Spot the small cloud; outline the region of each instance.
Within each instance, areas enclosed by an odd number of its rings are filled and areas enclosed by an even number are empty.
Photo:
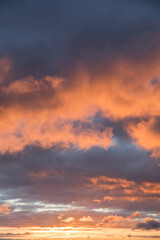
[[[62,214],[61,213],[58,217],[59,221],[60,220],[62,219],[64,215]]]
[[[104,199],[104,201],[109,201],[113,200],[113,198],[109,196],[105,196]]]
[[[1,204],[0,207],[0,215],[9,215],[11,211],[10,205],[8,204]]]
[[[62,222],[66,222],[67,223],[71,222],[75,220],[73,217],[68,217],[70,218],[67,218],[63,220],[62,221]]]
[[[93,222],[94,221],[92,217],[89,216],[85,217],[87,216],[83,216],[82,219],[81,217],[79,221],[84,222]]]
[[[124,218],[122,216],[114,215],[110,215],[108,216],[107,216],[103,218],[103,222],[110,223],[108,222],[113,222],[122,221]]]
[[[131,218],[138,218],[142,216],[142,214],[138,211],[134,212],[131,216]]]
[[[93,202],[101,203],[100,202],[102,201],[98,199],[94,199]]]

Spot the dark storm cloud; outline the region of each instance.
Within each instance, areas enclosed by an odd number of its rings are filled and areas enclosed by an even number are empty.
[[[156,230],[160,229],[160,221],[150,220],[145,221],[147,222],[138,223],[137,226],[138,229],[149,230],[156,229]]]
[[[150,235],[152,236],[143,235],[145,236],[139,235],[134,235],[134,237],[138,238],[143,238],[141,237],[146,238],[152,238],[150,239],[154,238],[152,239],[156,238],[156,239],[160,238],[160,236],[155,236],[157,235],[154,236]],[[132,235],[128,235],[128,237],[133,237]]]
[[[69,71],[73,71],[73,66],[82,63],[88,67],[102,72],[112,61],[120,57],[138,58],[145,57],[150,53],[149,49],[154,47],[152,39],[153,32],[157,32],[160,26],[159,21],[159,16],[153,5],[141,3],[137,1],[98,1],[76,1],[71,0],[66,2],[62,0],[58,1],[42,1],[30,1],[24,2],[18,1],[6,1],[1,3],[0,28],[1,35],[0,46],[0,55],[10,55],[14,60],[14,72],[16,76],[24,76],[32,74],[36,76],[55,74],[63,75]],[[148,40],[145,47],[144,41],[147,36]]]

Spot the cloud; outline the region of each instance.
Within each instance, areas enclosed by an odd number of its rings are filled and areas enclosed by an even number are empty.
[[[102,219],[102,223],[99,224],[99,225],[103,224],[102,225],[107,227],[110,228],[130,228],[130,229],[135,227],[135,225],[140,221],[136,218],[138,217],[138,218],[143,215],[139,214],[141,213],[137,211],[138,212],[135,212],[131,215],[126,216],[120,215],[110,215],[106,216]]]
[[[121,216],[113,215],[108,216],[103,218],[103,222],[110,223],[114,222],[118,222],[121,221],[119,222],[123,221],[123,217]]]
[[[123,148],[115,146],[106,151],[99,148],[92,149],[85,151],[73,149],[63,151],[63,149],[43,149],[39,147],[31,147],[25,148],[24,152],[20,152],[15,154],[6,154],[1,156],[0,166],[0,175],[3,180],[0,184],[0,188],[3,195],[2,201],[6,201],[19,198],[26,202],[33,202],[42,201],[46,203],[59,204],[70,204],[81,207],[86,207],[90,209],[97,208],[114,208],[125,209],[128,211],[159,211],[159,187],[158,183],[159,179],[159,170],[154,159],[150,159],[146,153],[136,150],[133,146],[133,152],[126,144],[126,150],[123,142]],[[83,216],[77,216],[80,218],[91,214],[84,212]],[[61,197],[65,190],[65,198]],[[147,176],[148,170],[150,174]],[[9,187],[10,191],[6,191]],[[73,179],[73,172],[74,174],[74,182]],[[96,199],[99,201],[94,201]]]
[[[92,184],[87,186],[95,186],[95,188],[102,189],[111,190],[113,193],[114,189],[115,191],[119,188],[124,190],[123,191],[127,194],[132,198],[132,197],[136,199],[136,196],[133,196],[129,194],[134,194],[135,192],[139,193],[142,192],[144,197],[146,196],[143,194],[149,194],[153,193],[158,194],[160,193],[160,188],[159,183],[147,182],[143,181],[145,182],[140,183],[140,184],[133,181],[129,181],[125,179],[115,178],[109,178],[106,176],[100,176],[98,177],[89,179],[91,183]],[[104,200],[110,201],[114,199],[106,196],[105,195]],[[140,191],[137,190],[139,189]],[[131,200],[132,202],[132,199]]]
[[[8,204],[0,204],[0,214],[1,216],[5,215],[9,215],[10,214],[12,210],[11,211],[11,206]]]
[[[133,215],[125,217],[120,215],[107,215],[109,216],[105,216],[102,220],[103,223],[101,223],[105,226],[109,228],[133,228],[135,225],[135,221],[133,221]]]
[[[156,216],[159,211],[160,178],[158,162],[152,157],[159,157],[160,87],[160,52],[159,48],[160,36],[160,26],[159,3],[151,1],[127,1],[123,0],[107,1],[63,1],[31,1],[24,2],[18,1],[2,1],[0,9],[0,30],[1,34],[0,43],[0,190],[1,194],[0,221],[2,226],[22,227],[33,226],[86,227],[90,228],[103,227],[123,228],[134,229],[137,224],[146,224],[139,227],[144,230],[154,219],[141,221],[147,216]]]
[[[78,95],[77,88],[73,95],[70,90],[65,90],[63,83],[63,78],[47,77],[37,80],[32,77],[30,77],[12,82],[7,86],[6,85],[1,87],[2,94],[2,98],[6,99],[6,95],[10,99],[7,104],[1,107],[1,117],[0,126],[1,132],[0,137],[1,147],[0,149],[2,153],[7,151],[14,152],[22,150],[27,145],[38,145],[49,148],[60,143],[65,148],[74,147],[78,147],[82,149],[88,149],[94,146],[99,146],[106,149],[112,144],[112,138],[113,136],[111,127],[107,127],[104,129],[100,128],[94,124],[92,124],[92,120],[87,120],[87,118],[91,116],[94,109],[87,113],[87,109],[92,108],[91,105],[86,103],[86,108],[85,112],[80,108],[78,102],[80,98]],[[81,124],[75,125],[78,120]]]
[[[37,79],[32,76],[16,80],[1,87],[2,94],[1,119],[0,124],[1,134],[1,152],[11,151],[12,152],[23,150],[26,145],[38,145],[49,148],[60,143],[65,149],[71,146],[83,149],[88,149],[94,146],[99,146],[105,149],[113,145],[113,137],[112,128],[96,125],[92,122],[98,111],[100,116],[106,118],[116,121],[120,119],[133,118],[142,118],[147,115],[154,118],[155,114],[159,114],[159,107],[157,103],[159,100],[159,86],[158,82],[152,86],[151,80],[159,74],[158,60],[153,61],[152,68],[144,61],[139,69],[136,63],[128,63],[125,59],[118,63],[116,62],[110,71],[102,76],[96,75],[92,77],[90,72],[87,69],[81,68],[76,69],[71,79],[64,79],[59,77],[47,76]],[[147,123],[143,121],[137,125],[129,122],[127,130],[133,139],[138,139],[137,143],[149,150],[158,151],[158,139],[156,135],[150,134],[145,129]],[[145,142],[146,137],[152,137],[152,143]],[[88,124],[89,128],[83,127],[84,123]],[[134,78],[132,83],[127,79]],[[77,121],[83,124],[76,125]],[[7,142],[2,141],[2,138],[7,140]],[[6,104],[5,98],[9,99]],[[137,68],[136,72],[133,68]],[[152,106],[152,112],[150,107],[148,106]]]
[[[131,216],[131,218],[138,218],[142,216],[142,214],[138,211],[134,212]]]
[[[159,119],[160,121],[159,117],[154,117],[147,120],[142,121],[137,124],[130,124],[128,127],[128,131],[130,135],[135,141],[135,143],[139,145],[147,150],[152,152],[152,156],[157,158],[160,154],[160,147],[159,142],[160,138]]]
[[[156,239],[160,238],[160,236],[156,235],[155,236],[153,235],[149,236],[151,235],[147,236],[149,235],[135,235],[135,234],[132,236],[133,235],[128,235],[128,237],[134,237],[135,239],[135,237],[138,238],[149,238],[151,239],[154,238],[152,239],[156,238]]]
[[[28,232],[22,233],[15,233],[9,232],[7,233],[0,233],[0,238],[1,236],[4,240],[4,237],[7,237],[8,240],[8,237],[20,237],[27,236],[33,233]]]
[[[92,217],[90,216],[85,217],[87,216],[83,216],[83,217],[79,219],[79,221],[84,222],[93,222],[94,221]]]
[[[70,217],[62,220],[61,219],[62,222],[69,223],[75,220],[74,219],[73,217]]]
[[[146,218],[144,222],[138,223],[137,224],[136,228],[146,230],[150,230],[155,229],[156,230],[160,229],[160,222],[150,218]]]

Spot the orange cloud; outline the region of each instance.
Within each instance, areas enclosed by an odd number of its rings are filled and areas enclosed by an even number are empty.
[[[140,211],[139,213],[138,211],[134,213],[130,216],[125,217],[118,215],[111,215],[104,217],[102,221],[104,222],[107,227],[116,228],[132,228],[136,226],[137,222],[136,220],[135,222],[135,218],[139,218],[141,216]]]
[[[81,127],[74,127],[74,123],[77,121],[89,123],[93,125],[91,118],[99,111],[101,111],[102,116],[113,119],[122,119],[128,117],[154,116],[160,114],[159,103],[160,99],[159,66],[157,58],[153,63],[142,62],[141,67],[136,63],[132,62],[128,63],[123,60],[115,64],[110,71],[102,76],[95,75],[91,77],[91,73],[83,68],[77,69],[70,79],[64,79],[56,77],[47,76],[43,78],[37,79],[31,76],[2,84],[10,69],[10,61],[2,58],[0,63],[2,67],[0,71],[1,80],[1,92],[4,99],[8,98],[7,104],[1,104],[0,119],[0,151],[3,153],[7,151],[13,152],[22,150],[27,144],[40,145],[43,147],[51,147],[60,143],[65,149],[72,146],[87,150],[93,146],[98,146],[105,149],[114,144],[112,140],[113,136],[112,130],[109,126],[103,131],[99,130],[95,127],[84,129]],[[148,131],[150,122],[147,125],[143,123],[137,126],[130,126],[129,134],[136,140],[138,144],[150,150],[159,148],[159,138],[150,131]],[[152,143],[148,143],[144,140],[148,137],[152,137]],[[156,84],[152,84],[152,80],[156,77],[157,80]]]
[[[27,145],[33,144],[34,145],[40,145],[43,147],[52,147],[53,145],[60,144],[65,148],[72,146],[87,150],[88,149],[93,146],[99,146],[106,149],[112,144],[112,128],[107,128],[103,133],[96,129],[80,130],[82,129],[74,129],[72,122],[64,120],[59,120],[59,124],[57,118],[51,114],[46,114],[44,117],[42,113],[36,117],[35,114],[28,116],[27,114],[21,115],[22,114],[17,112],[15,116],[13,112],[8,112],[7,116],[8,117],[7,122],[2,118],[0,122],[0,130],[1,128],[0,137],[0,148],[1,152],[9,151],[12,152],[21,150]]]
[[[82,219],[81,217],[79,221],[84,222],[93,222],[94,221],[92,217],[89,216],[85,217],[87,216],[83,216]]]
[[[118,222],[123,220],[125,219],[121,216],[115,215],[109,215],[111,216],[107,216],[103,218],[103,222],[110,223],[115,222],[119,221]]]
[[[102,202],[107,201],[112,203],[113,201],[117,201],[117,196],[119,201],[138,202],[144,201],[147,200],[151,200],[160,201],[159,197],[160,191],[160,187],[159,183],[153,182],[146,182],[138,183],[124,179],[118,178],[111,178],[104,176],[100,176],[96,178],[88,178],[91,183],[87,185],[87,187],[97,189],[102,189],[107,191],[107,195],[103,196],[103,199],[97,199],[92,201],[97,202]],[[138,217],[139,212],[136,212],[136,213]]]
[[[113,197],[108,196],[104,196],[103,200],[104,199],[105,202],[106,200],[109,201],[113,200]]]
[[[89,179],[91,182],[92,183],[99,188],[104,189],[116,189],[117,187],[128,188],[134,186],[135,183],[133,181],[129,181],[125,179],[111,178],[104,176],[100,176],[96,178],[91,178]],[[107,200],[107,197],[106,198]]]
[[[62,221],[62,222],[69,223],[75,220],[73,217],[68,217],[70,218],[67,218],[63,220]]]
[[[93,202],[101,203],[102,201],[98,199],[94,199]]]
[[[147,121],[141,121],[140,123],[136,124],[129,124],[128,129],[128,131],[130,135],[135,141],[135,143],[149,151],[152,151],[152,156],[157,157],[159,157],[160,155],[160,132],[158,126],[156,118],[152,118]],[[156,128],[157,126],[157,130]]]
[[[130,218],[138,218],[142,216],[142,214],[138,211],[137,211],[133,213]]]
[[[33,144],[34,145],[40,145],[47,148],[59,144],[66,148],[73,146],[78,148],[87,150],[93,146],[99,146],[106,149],[112,144],[112,129],[108,127],[102,131],[99,130],[95,127],[84,129],[80,124],[79,127],[74,128],[74,122],[79,120],[88,123],[92,123],[92,121],[87,119],[93,111],[86,114],[82,113],[80,106],[82,97],[80,97],[78,89],[72,91],[73,93],[64,88],[65,80],[60,78],[46,77],[37,80],[30,76],[30,77],[24,79],[20,79],[10,83],[9,85],[1,86],[2,93],[11,99],[8,106],[1,107],[0,116],[0,151],[3,153],[7,151],[13,152],[22,150],[27,145]],[[88,102],[84,102],[87,108],[92,108],[92,106],[88,106]]]
[[[155,183],[145,182],[140,186],[142,187],[140,187],[143,192],[143,193],[150,194],[160,194],[160,184],[159,183]]]
[[[11,211],[10,205],[8,204],[1,204],[0,207],[0,215],[9,215]]]

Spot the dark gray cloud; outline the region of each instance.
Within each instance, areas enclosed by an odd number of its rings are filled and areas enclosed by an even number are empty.
[[[0,26],[1,37],[0,44],[0,55],[10,55],[14,60],[14,73],[17,77],[29,75],[33,75],[38,76],[54,74],[63,75],[73,71],[74,66],[80,63],[93,71],[102,73],[114,61],[119,58],[126,57],[131,59],[147,57],[150,52],[154,50],[155,37],[159,32],[160,27],[159,20],[159,15],[157,10],[153,4],[146,4],[146,2],[120,0],[108,1],[76,1],[71,0],[67,2],[63,0],[57,1],[41,1],[33,1],[22,2],[18,0],[15,1],[2,1],[1,5]],[[147,36],[147,43],[145,40]]]
[[[23,234],[19,233],[13,234],[15,233],[6,233],[2,234],[1,232],[0,237],[3,237],[4,240],[4,236],[5,237],[17,237],[29,235],[32,233],[27,232]],[[7,239],[8,239],[9,238],[7,238]]]
[[[128,237],[133,237],[140,238],[144,237],[142,238],[152,238],[150,239],[154,238],[152,239],[156,238],[156,239],[160,238],[160,236],[156,236],[155,234],[155,236],[151,235],[152,236],[145,235],[141,236],[143,235],[137,235],[131,236],[133,235],[128,235]]]
[[[147,222],[138,223],[137,226],[138,229],[149,230],[156,229],[156,230],[160,229],[160,221],[150,220],[145,221]]]
[[[22,153],[18,153],[14,155],[2,155],[0,163],[1,167],[0,173],[1,179],[0,187],[3,194],[2,201],[13,198],[23,198],[28,200],[26,201],[44,201],[48,203],[58,203],[69,204],[73,201],[77,202],[78,205],[96,207],[96,203],[92,200],[98,198],[103,200],[103,196],[113,196],[118,199],[110,202],[106,201],[99,203],[99,207],[118,207],[138,210],[142,209],[146,211],[157,210],[159,209],[159,204],[156,199],[160,196],[156,193],[148,193],[142,201],[128,202],[127,196],[119,186],[115,192],[108,190],[100,189],[88,188],[87,185],[90,184],[88,178],[95,178],[102,176],[113,178],[127,179],[135,182],[137,186],[141,186],[142,182],[148,181],[152,183],[159,183],[159,168],[155,159],[151,159],[148,154],[143,151],[138,150],[129,143],[121,141],[107,151],[97,148],[93,148],[85,152],[74,149],[65,151],[56,149],[44,150],[40,148],[32,147],[27,147]],[[136,190],[137,197],[143,197],[143,192]],[[135,193],[129,196],[134,197]],[[155,200],[151,199],[155,196]],[[121,199],[120,197],[125,197]]]

